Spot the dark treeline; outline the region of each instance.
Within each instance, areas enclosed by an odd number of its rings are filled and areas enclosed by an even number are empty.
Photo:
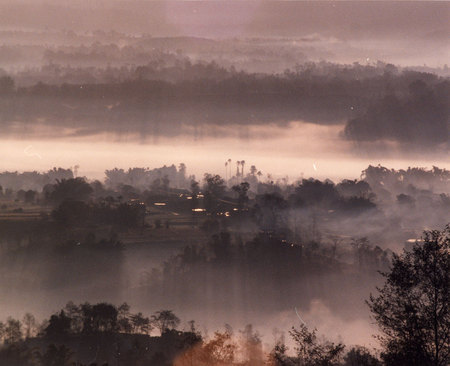
[[[190,178],[186,176],[186,168],[185,164],[181,163],[178,168],[174,165],[151,169],[149,168],[130,168],[127,170],[115,168],[110,170],[105,170],[105,187],[116,189],[118,185],[125,185],[140,189],[144,189],[151,186],[169,184],[174,188],[184,188],[189,186]],[[2,188],[2,193],[11,199],[13,191],[27,190],[42,191],[47,185],[46,189],[50,189],[50,185],[54,184],[58,181],[71,179],[77,176],[78,166],[66,169],[60,168],[54,168],[45,172],[30,171],[32,172],[14,172],[10,171],[0,172],[0,185]],[[21,194],[17,198],[23,198],[22,192]]]
[[[10,366],[101,366],[121,364],[128,366],[170,366],[197,365],[201,366],[226,365],[257,366],[268,365],[272,366],[295,365],[305,362],[309,365],[333,365],[352,366],[354,361],[362,360],[359,366],[381,366],[380,361],[368,349],[358,346],[350,347],[346,353],[344,344],[336,344],[319,339],[315,330],[311,331],[302,324],[299,329],[294,328],[289,332],[294,342],[298,356],[287,355],[283,336],[278,335],[275,340],[275,345],[270,352],[264,351],[260,333],[249,324],[237,333],[227,324],[224,331],[216,331],[213,336],[202,335],[197,329],[194,321],[189,321],[185,330],[177,330],[181,320],[170,310],[161,310],[148,317],[141,313],[131,314],[129,305],[125,303],[117,307],[108,303],[84,303],[79,305],[69,302],[63,309],[39,323],[31,313],[25,314],[22,321],[9,317],[5,323],[0,322],[0,363]]]
[[[5,122],[6,133],[10,121],[20,121],[25,125],[36,125],[39,119],[47,124],[69,129],[76,134],[93,134],[112,130],[119,134],[133,126],[134,132],[143,136],[160,135],[179,135],[186,132],[186,127],[209,125],[213,126],[250,125],[270,122],[285,123],[294,120],[304,120],[320,123],[340,123],[347,120],[345,136],[353,140],[392,140],[404,142],[448,143],[448,105],[449,85],[448,80],[431,73],[400,70],[393,65],[381,63],[374,66],[305,63],[297,65],[293,70],[287,70],[282,74],[255,74],[224,68],[215,63],[192,63],[188,60],[180,60],[167,65],[154,61],[145,66],[99,71],[95,69],[79,70],[82,74],[93,74],[87,80],[75,82],[68,74],[79,71],[51,66],[46,72],[54,76],[52,84],[41,82],[29,87],[15,87],[13,79],[6,75],[0,79],[0,88],[2,95],[1,119]],[[104,73],[115,75],[116,79],[96,82],[96,76]]]
[[[329,180],[304,179],[291,183],[284,179],[274,182],[269,174],[266,178],[253,164],[245,173],[245,161],[238,161],[235,174],[231,174],[231,162],[227,162],[227,181],[217,175],[206,174],[201,182],[187,176],[185,164],[154,169],[145,168],[113,169],[105,171],[105,182],[95,181],[89,182],[84,178],[73,178],[73,170],[54,169],[44,173],[30,172],[20,173],[0,172],[0,197],[3,201],[2,209],[5,214],[14,210],[18,213],[34,205],[54,210],[51,217],[60,223],[80,220],[102,224],[114,222],[140,226],[148,224],[148,212],[159,210],[164,213],[177,212],[192,219],[194,225],[201,225],[208,232],[214,233],[231,225],[236,231],[250,232],[256,230],[284,232],[292,240],[320,240],[320,232],[333,232],[339,235],[348,235],[349,224],[366,220],[366,230],[360,233],[389,246],[388,225],[400,225],[405,234],[415,237],[421,232],[414,232],[414,228],[445,224],[445,214],[449,204],[449,172],[445,169],[409,168],[405,170],[394,170],[379,166],[370,166],[362,172],[361,180],[344,180],[336,184]],[[425,218],[422,212],[428,212]]]
[[[40,323],[30,312],[24,316],[22,321],[9,317],[5,323],[0,322],[0,363],[10,366],[25,366],[114,365],[118,364],[129,365],[172,365],[175,357],[191,347],[201,343],[203,338],[195,328],[194,321],[190,322],[189,330],[181,331],[176,330],[181,320],[170,310],[161,310],[148,317],[140,313],[131,313],[129,304],[125,303],[117,307],[108,303],[91,304],[87,302],[79,305],[69,302],[65,307]],[[153,330],[159,334],[150,336]]]
[[[57,180],[74,178],[74,173],[72,169],[54,168],[44,173],[41,173],[36,171],[19,173],[20,172],[4,172],[0,173],[0,184],[2,187],[3,192],[1,193],[8,195],[6,192],[7,189],[16,191],[21,190],[41,190],[46,184],[54,184]]]
[[[76,66],[76,54],[67,53],[65,62],[51,60],[47,65],[10,74],[18,87],[29,87],[41,82],[49,85],[74,84],[110,84],[139,79],[150,80],[157,80],[175,83],[185,81],[201,80],[205,79],[219,81],[238,75],[250,75],[262,77],[272,75],[268,73],[254,73],[238,69],[233,66],[224,66],[222,61],[213,61],[196,60],[179,53],[173,53],[155,50],[152,55],[147,55],[144,62],[138,62],[121,66],[102,65],[98,66]],[[327,78],[343,80],[366,79],[382,76],[388,72],[395,74],[402,72],[436,75],[432,69],[428,72],[420,72],[413,69],[399,67],[379,61],[377,63],[363,64],[356,62],[352,64],[338,64],[324,61],[316,62],[309,62],[293,59],[291,65],[272,76],[295,76],[311,81],[323,81]],[[117,56],[118,49],[115,45],[101,46],[110,53]],[[95,55],[96,51],[89,48],[80,48],[86,52],[86,58],[90,57],[90,51]],[[1,70],[1,76],[8,76],[8,72]]]
[[[98,81],[114,79],[118,76],[130,76],[129,71],[135,69],[129,65],[157,65],[167,67],[191,59],[204,61],[208,63],[214,60],[220,60],[220,64],[228,68],[232,66],[253,72],[270,71],[281,71],[297,62],[314,59],[326,54],[323,50],[315,50],[308,41],[323,41],[320,37],[305,37],[301,39],[302,46],[294,45],[290,39],[277,40],[260,38],[246,39],[223,40],[189,37],[152,37],[148,35],[133,36],[121,33],[98,30],[88,34],[76,34],[72,32],[44,32],[43,33],[0,31],[5,43],[0,48],[0,66],[15,70],[19,85],[30,85],[39,80],[48,82],[55,79],[55,70],[66,70],[80,82],[87,82],[87,78]],[[49,39],[49,45],[42,45],[42,37]],[[103,73],[107,70],[115,71],[115,75],[109,72]],[[17,70],[17,65],[22,65],[23,69]],[[307,59],[305,51],[309,54]]]
[[[449,291],[450,261],[450,225],[441,231],[426,231],[421,242],[416,242],[411,249],[393,257],[388,270],[382,274],[386,281],[369,299],[367,303],[381,331],[378,336],[382,351],[375,353],[362,346],[347,347],[342,342],[334,343],[318,336],[317,329],[310,330],[302,319],[299,327],[293,326],[289,332],[289,348],[283,332],[275,331],[270,350],[263,346],[262,335],[249,324],[237,333],[227,324],[224,331],[216,331],[212,337],[198,331],[194,321],[189,321],[184,330],[177,330],[181,322],[172,310],[159,310],[149,317],[141,313],[132,313],[127,303],[117,306],[104,302],[93,304],[87,302],[76,305],[72,301],[40,324],[31,313],[26,313],[22,321],[8,317],[5,323],[0,322],[0,363],[10,366],[29,366],[118,365],[136,366],[165,365],[182,366],[196,365],[203,366],[306,366],[446,366],[450,359],[449,326],[450,322]]]

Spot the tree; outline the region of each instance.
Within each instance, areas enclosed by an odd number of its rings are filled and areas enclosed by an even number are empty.
[[[129,228],[143,226],[145,221],[145,216],[146,208],[145,204],[139,203],[122,203],[118,205],[115,211],[115,220],[118,225],[124,228]]]
[[[8,344],[13,344],[19,342],[22,338],[22,325],[20,321],[9,317],[7,320],[6,325],[4,329],[4,342]]]
[[[27,190],[29,191],[26,191],[24,196],[24,200],[26,203],[30,203],[30,204],[34,202],[37,194],[37,192],[32,190]]]
[[[298,330],[294,326],[289,333],[294,342],[295,356],[289,356],[287,353],[288,348],[286,346],[283,339],[278,340],[274,348],[269,356],[270,365],[275,366],[335,366],[340,365],[341,357],[345,347],[342,343],[336,344],[326,340],[320,342],[316,334],[317,330],[310,331],[303,323]]]
[[[81,307],[76,305],[71,301],[69,301],[66,305],[64,309],[66,316],[71,319],[71,324],[70,329],[71,333],[78,334],[82,332],[83,328],[83,313]]]
[[[4,323],[0,321],[0,343],[2,342],[5,334],[5,325]]]
[[[261,230],[268,231],[278,231],[286,227],[286,223],[285,210],[287,206],[287,203],[284,199],[281,194],[275,193],[264,193],[266,194],[256,196],[256,202],[255,211],[256,219]]]
[[[373,355],[371,354],[369,350],[364,347],[356,346],[351,349],[344,357],[344,366],[381,366],[381,362]]]
[[[261,337],[258,332],[253,331],[253,328],[251,324],[245,326],[244,330],[240,331],[242,336],[242,344],[244,356],[246,360],[246,365],[251,366],[255,366],[264,364],[264,357],[262,347]]]
[[[191,187],[191,210],[192,214],[193,224],[194,226],[196,223],[196,218],[195,211],[198,207],[198,197],[197,197],[200,191],[199,184],[196,180],[191,180],[190,189]]]
[[[50,317],[48,325],[45,329],[45,333],[46,337],[54,339],[60,339],[66,336],[70,333],[71,327],[71,320],[62,309],[58,314],[54,314]]]
[[[130,320],[130,307],[126,302],[124,303],[118,307],[118,317],[117,321],[118,327],[120,332],[129,333],[133,332],[132,331],[132,326]]]
[[[244,177],[244,172],[245,160],[242,160],[241,163],[241,176]]]
[[[57,180],[57,183],[53,185],[48,194],[50,201],[57,205],[64,201],[88,201],[93,191],[92,187],[82,178],[74,178],[72,179],[65,179]]]
[[[159,329],[161,334],[165,332],[170,329],[174,329],[179,325],[180,321],[180,319],[170,310],[163,310],[155,312],[155,315],[152,315],[152,322],[155,327]]]
[[[368,304],[381,331],[379,338],[385,350],[381,355],[386,365],[407,366],[447,366],[450,362],[450,224],[442,232],[434,230],[424,232],[423,242],[416,242],[411,251],[405,251],[399,255],[393,254],[390,272],[381,273],[386,280],[383,288],[377,288],[378,292],[377,296],[371,295]]]
[[[178,169],[178,188],[181,188],[185,186],[186,182],[186,166],[184,163],[180,163]]]
[[[132,327],[132,332],[136,334],[148,334],[151,332],[152,328],[150,321],[148,317],[144,317],[142,313],[140,311],[139,313],[131,315],[130,318],[131,323]]]
[[[340,344],[336,344],[327,341],[322,343],[317,339],[316,330],[310,331],[303,323],[298,330],[293,327],[290,334],[295,343],[295,350],[297,354],[297,358],[296,360],[300,362],[300,365],[307,366],[329,366],[338,365],[345,345]]]
[[[106,303],[99,303],[92,306],[91,314],[92,320],[92,327],[95,332],[114,332],[117,328],[117,324],[118,312],[117,308],[113,305]]]
[[[69,201],[64,201],[57,207],[53,210],[51,214],[54,220],[59,224],[64,227],[72,226],[77,225],[82,225],[86,223],[89,219],[91,215],[91,206],[81,201],[75,201],[71,200]]]
[[[233,341],[232,334],[227,331],[223,332],[215,332],[213,340],[212,339],[203,346],[202,353],[202,360],[204,365],[228,365],[233,364],[236,356],[237,348],[237,344]]]
[[[248,193],[250,186],[248,182],[243,182],[238,185],[233,185],[232,190],[237,193],[238,199],[238,206],[241,211],[247,203],[249,199],[248,197]]]
[[[206,210],[210,213],[217,213],[219,210],[219,200],[222,199],[226,188],[224,180],[218,175],[205,174],[204,179],[205,183],[204,188],[204,201]]]
[[[26,313],[23,318],[22,322],[25,328],[25,336],[26,338],[30,338],[34,334],[36,327],[36,321],[35,317],[31,314],[30,313]]]

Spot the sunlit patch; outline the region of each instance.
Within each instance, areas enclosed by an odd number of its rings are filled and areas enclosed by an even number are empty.
[[[243,36],[255,20],[256,13],[260,5],[260,1],[252,1],[238,2],[231,6],[222,2],[204,2],[200,4],[196,2],[184,2],[184,6],[180,7],[178,2],[164,1],[166,21],[174,25],[177,29],[180,35],[198,36],[202,37],[209,36],[212,28],[216,36],[225,37],[236,37]]]

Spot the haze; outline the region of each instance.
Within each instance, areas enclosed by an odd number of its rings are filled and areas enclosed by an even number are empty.
[[[262,335],[241,331],[269,352],[292,326],[307,324],[329,339],[378,349],[382,346],[371,336],[377,333],[365,301],[382,281],[377,271],[388,270],[393,253],[408,249],[428,229],[442,230],[450,221],[450,69],[450,2],[440,1],[88,1],[0,0],[0,294],[0,321],[32,312],[41,320],[79,308],[66,302],[110,302],[113,314],[125,300],[141,315],[170,308],[184,320],[179,329],[189,329],[188,320],[195,319],[206,341],[227,323],[239,330],[251,323]],[[47,322],[43,322],[23,344],[46,345]],[[133,333],[156,339],[156,329],[134,327]],[[65,335],[73,338],[68,348],[77,348],[75,322]],[[86,363],[92,353],[78,351],[74,355]],[[174,351],[167,360],[181,356]],[[125,327],[117,334],[132,332]],[[111,350],[104,353],[112,360]]]

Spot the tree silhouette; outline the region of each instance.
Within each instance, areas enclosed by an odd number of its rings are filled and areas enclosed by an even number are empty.
[[[35,330],[36,326],[36,321],[35,317],[31,314],[30,313],[26,313],[23,318],[22,322],[25,328],[25,336],[26,338],[30,338],[33,334]]]
[[[417,242],[413,247],[411,252],[404,251],[402,255],[393,255],[391,272],[381,273],[386,280],[384,286],[378,289],[378,296],[371,295],[368,304],[382,333],[379,337],[384,348],[382,356],[387,366],[416,366],[447,366],[450,361],[450,225],[442,231],[428,231],[424,233],[423,243]]]
[[[64,201],[70,200],[77,201],[87,201],[90,197],[93,191],[92,187],[82,178],[75,178],[71,179],[65,179],[57,180],[57,183],[53,185],[52,189],[49,193],[49,200],[55,204],[59,204]]]
[[[48,325],[45,329],[45,335],[50,338],[59,339],[66,336],[70,333],[71,327],[71,318],[67,316],[62,309],[59,314],[55,314],[50,317]]]
[[[91,314],[92,325],[94,331],[105,332],[110,332],[115,331],[117,327],[117,323],[118,311],[116,307],[110,304],[106,303],[99,303],[92,306],[90,316]]]
[[[365,347],[357,346],[351,349],[344,357],[344,366],[381,366],[381,362],[374,356]]]
[[[215,332],[213,340],[212,339],[203,346],[203,351],[201,357],[204,365],[229,365],[233,364],[236,357],[238,346],[232,337],[231,333],[227,331],[223,332]]]
[[[242,210],[247,203],[249,199],[248,197],[248,193],[250,186],[248,182],[243,182],[238,185],[234,185],[232,188],[233,192],[234,190],[238,196],[238,208]]]
[[[293,327],[290,334],[294,341],[298,360],[299,360],[301,365],[310,366],[317,366],[315,365],[327,366],[338,365],[341,356],[345,346],[341,344],[336,344],[329,342],[324,342],[322,343],[317,339],[316,330],[310,331],[303,323],[298,330]]]
[[[4,323],[0,321],[0,342],[2,342],[4,338],[5,332],[5,325]]]
[[[244,329],[240,331],[242,339],[242,344],[244,356],[246,359],[246,365],[251,366],[256,366],[264,364],[264,354],[263,356],[261,337],[258,332],[253,330],[253,326],[251,324],[247,324]]]
[[[4,342],[8,344],[10,344],[17,343],[22,337],[22,325],[20,321],[9,317],[7,320],[4,330]]]
[[[160,331],[161,335],[167,331],[168,330],[172,329],[176,329],[180,322],[180,319],[170,310],[160,310],[162,311],[157,311],[152,317],[151,316],[153,325]]]
[[[261,229],[265,231],[276,231],[282,229],[286,227],[286,223],[285,210],[287,206],[287,203],[281,195],[277,193],[265,193],[267,194],[260,195],[256,197],[255,215],[258,224]]]
[[[130,319],[130,307],[126,302],[124,303],[118,307],[118,318],[117,323],[120,331],[126,333],[131,333],[133,328]]]
[[[33,203],[37,194],[37,192],[32,190],[28,190],[25,192],[24,199],[25,203]]]
[[[89,205],[81,201],[71,201],[63,201],[57,208],[52,211],[52,216],[55,221],[59,224],[64,227],[68,227],[78,225],[83,225],[88,221],[90,217],[91,209]]]
[[[204,181],[205,179],[204,192],[204,196],[205,207],[208,212],[215,213],[219,210],[219,204],[218,200],[222,198],[225,192],[225,183],[223,179],[218,175],[205,174]]]
[[[270,360],[273,366],[292,366],[296,365],[307,366],[334,366],[341,365],[340,360],[345,347],[342,343],[336,344],[325,340],[321,342],[317,336],[317,330],[310,331],[306,325],[302,324],[298,330],[294,326],[289,333],[294,342],[295,356],[290,356],[286,353],[287,349],[283,339],[278,341],[270,355]],[[356,366],[364,366],[360,364]]]
[[[132,328],[133,333],[145,334],[149,334],[152,330],[152,326],[148,317],[144,317],[142,313],[139,312],[139,313],[131,315],[130,320]]]

